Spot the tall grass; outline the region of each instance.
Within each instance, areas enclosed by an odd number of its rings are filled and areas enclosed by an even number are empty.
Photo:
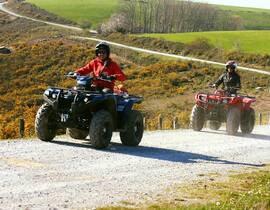
[[[85,22],[90,22],[94,28],[95,27],[102,22],[110,17],[112,13],[118,10],[119,4],[119,0],[78,0],[74,1],[64,0],[25,0],[28,2],[36,5],[41,8],[58,15],[67,19],[69,19],[78,23],[81,24]]]

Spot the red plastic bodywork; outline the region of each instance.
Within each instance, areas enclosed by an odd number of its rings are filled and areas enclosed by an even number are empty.
[[[226,108],[230,106],[237,106],[242,110],[246,110],[250,108],[251,104],[252,103],[256,101],[256,99],[252,97],[239,95],[228,95],[225,91],[221,90],[217,90],[213,93],[200,93],[196,94],[195,98],[196,104],[203,108],[207,110],[211,110],[212,109],[217,105],[224,105],[225,107]]]

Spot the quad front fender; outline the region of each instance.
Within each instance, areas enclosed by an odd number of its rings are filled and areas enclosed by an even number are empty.
[[[251,103],[257,102],[256,101],[256,99],[254,98],[244,98],[243,101],[243,105],[244,109],[249,109],[251,105]]]

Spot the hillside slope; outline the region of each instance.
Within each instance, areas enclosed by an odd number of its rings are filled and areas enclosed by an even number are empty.
[[[225,6],[217,5],[219,8],[227,12],[229,14],[227,15],[239,16],[242,18],[243,22],[244,28],[248,30],[270,30],[270,9],[261,9],[253,8],[241,7],[229,6]]]
[[[41,8],[46,10],[66,19],[71,20],[81,25],[89,26],[95,28],[100,24],[110,18],[113,13],[116,12],[120,5],[120,0],[109,0],[111,1],[103,0],[91,0],[77,1],[57,0],[59,1],[51,0],[27,0],[26,2],[36,5]]]
[[[148,37],[164,39],[169,41],[187,43],[191,43],[199,39],[203,39],[208,40],[210,44],[211,44],[217,48],[234,51],[238,51],[242,53],[249,53],[266,54],[270,55],[270,30],[245,30],[241,31],[226,31],[204,32],[183,33],[167,34],[148,34],[138,35],[141,37]]]
[[[85,1],[63,1],[65,0],[57,1],[49,0],[45,1],[41,0],[27,0],[26,2],[33,4],[41,8],[51,12],[65,18],[81,24],[86,23],[95,27],[108,19],[113,13],[118,11],[121,5],[121,1],[119,0],[108,1],[104,0],[91,0],[91,4],[89,4],[89,0]],[[215,8],[219,11],[224,11],[226,16],[236,17],[240,17],[243,27],[243,29],[250,30],[270,30],[270,10],[264,9],[260,9],[241,7],[230,6],[214,5],[210,4],[210,6]]]
[[[68,31],[60,31],[57,29],[20,19],[10,17],[0,12],[0,23],[1,33],[0,42],[12,48],[12,54],[6,55],[0,55],[0,100],[1,104],[0,111],[0,138],[14,138],[18,137],[18,119],[23,117],[26,121],[26,130],[25,134],[28,136],[34,135],[34,122],[35,114],[42,101],[42,93],[49,85],[54,86],[73,87],[74,81],[66,79],[64,75],[68,72],[82,66],[94,56],[93,46],[97,43],[89,42],[80,42],[71,40],[67,38],[70,34]],[[128,78],[125,84],[131,94],[142,95],[145,99],[144,103],[137,108],[142,110],[148,118],[149,128],[154,130],[157,115],[162,114],[171,118],[177,114],[181,120],[181,127],[187,126],[188,123],[189,113],[193,103],[193,96],[196,92],[205,88],[207,84],[215,79],[223,70],[214,67],[176,61],[137,53],[122,49],[112,48],[113,58],[118,62],[129,66],[123,70]],[[244,91],[253,91],[256,86],[267,87],[269,80],[267,76],[259,75],[253,75],[250,73],[241,73],[243,80]],[[171,122],[167,121],[164,126],[169,129]]]

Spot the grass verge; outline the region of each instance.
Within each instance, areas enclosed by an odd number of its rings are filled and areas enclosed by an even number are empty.
[[[127,207],[113,207],[99,208],[99,210],[113,210],[136,209],[159,210],[163,209],[170,210],[199,210],[230,209],[240,210],[245,209],[249,209],[266,210],[270,209],[270,165],[268,165],[256,171],[231,175],[227,181],[215,181],[218,175],[214,174],[208,174],[208,180],[204,181],[201,180],[179,188],[177,190],[171,198],[159,202],[145,207],[125,208]],[[130,202],[126,202],[126,204],[131,204]]]

